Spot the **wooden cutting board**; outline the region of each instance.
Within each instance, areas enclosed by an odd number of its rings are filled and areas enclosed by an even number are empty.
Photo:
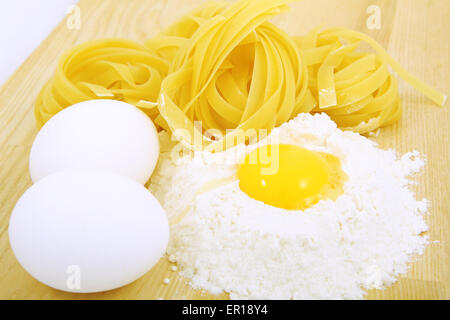
[[[169,268],[170,264],[164,258],[146,275],[128,286],[104,293],[90,294],[71,294],[49,288],[35,280],[24,271],[15,259],[8,242],[8,222],[12,208],[21,195],[31,184],[28,172],[28,158],[30,147],[37,131],[34,121],[33,106],[36,96],[43,85],[52,75],[58,58],[64,51],[79,43],[89,40],[107,37],[123,37],[141,41],[154,35],[185,13],[205,1],[161,0],[81,0],[78,6],[80,10],[80,29],[73,28],[73,16],[65,18],[7,82],[0,88],[0,299],[194,299],[227,298],[226,294],[214,296],[191,289],[187,283]],[[450,1],[434,0],[306,0],[292,5],[292,11],[274,19],[275,23],[291,34],[303,34],[322,22],[327,26],[345,26],[367,33],[380,42],[406,69],[446,93],[450,93],[449,46],[450,40],[448,24],[450,17]],[[426,219],[430,227],[429,236],[438,242],[429,246],[423,256],[417,258],[410,271],[391,287],[385,290],[371,290],[367,297],[371,299],[448,299],[450,242],[449,221],[449,135],[450,109],[437,107],[405,83],[400,80],[400,93],[403,100],[404,112],[400,123],[383,129],[376,139],[383,148],[394,148],[402,153],[415,149],[427,155],[428,163],[415,188],[418,197],[426,197],[432,201],[432,209]],[[381,20],[380,29],[369,30],[367,20],[375,11],[366,12],[371,4],[379,7]],[[170,278],[168,286],[162,282],[164,278]]]

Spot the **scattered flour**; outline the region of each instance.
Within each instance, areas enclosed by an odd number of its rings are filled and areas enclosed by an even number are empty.
[[[398,275],[406,272],[413,255],[421,254],[429,240],[421,234],[428,229],[423,217],[428,207],[428,200],[417,201],[408,187],[411,182],[408,177],[420,171],[424,163],[417,152],[410,152],[398,159],[394,151],[378,149],[373,141],[354,133],[340,131],[326,114],[301,114],[296,118],[273,130],[269,138],[277,138],[280,143],[289,143],[313,150],[327,152],[339,157],[348,179],[344,186],[344,193],[336,201],[322,200],[312,207],[302,211],[290,211],[270,206],[250,198],[240,190],[236,180],[200,194],[196,192],[208,181],[235,175],[237,167],[236,160],[256,146],[240,146],[221,153],[197,152],[193,158],[185,157],[175,163],[168,152],[162,155],[149,188],[160,201],[172,221],[182,220],[171,225],[171,237],[168,249],[169,260],[179,263],[181,275],[188,278],[193,287],[204,289],[212,293],[229,292],[231,299],[362,299],[366,289],[381,288],[394,282]]]

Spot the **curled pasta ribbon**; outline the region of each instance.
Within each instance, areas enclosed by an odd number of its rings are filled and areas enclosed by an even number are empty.
[[[156,102],[162,80],[168,72],[169,63],[161,58],[147,47],[132,41],[120,39],[106,39],[88,42],[77,46],[64,54],[60,59],[53,77],[42,89],[35,104],[35,116],[40,127],[55,114],[64,108],[76,103],[93,99],[117,99],[137,106],[154,119],[158,114]]]
[[[179,140],[186,140],[186,145],[192,145],[194,139],[192,135],[198,128],[194,125],[194,121],[201,121],[203,129],[218,131],[225,136],[218,141],[202,141],[211,144],[208,148],[219,150],[236,144],[238,136],[248,130],[271,129],[282,124],[300,112],[309,112],[314,108],[313,99],[308,99],[307,91],[308,75],[295,44],[288,35],[267,21],[272,16],[286,9],[287,0],[270,1],[264,0],[258,1],[244,0],[224,9],[219,5],[212,4],[205,9],[186,17],[161,36],[172,38],[171,44],[177,47],[168,75],[162,82],[159,104],[159,110],[169,129]],[[171,55],[170,48],[158,46],[156,51],[163,49],[166,55]],[[157,40],[151,40],[147,45],[157,45]],[[177,131],[187,135],[178,135]]]
[[[361,133],[368,133],[380,127],[389,125],[397,121],[401,115],[401,107],[398,92],[397,81],[388,70],[388,65],[405,80],[436,103],[442,106],[445,102],[446,98],[443,94],[411,75],[396,62],[375,40],[364,34],[343,28],[331,28],[320,32],[317,28],[304,37],[296,37],[295,40],[308,68],[309,76],[309,87],[318,104],[311,112],[326,112],[341,128]],[[355,51],[361,41],[365,42],[374,49],[376,53],[360,52]]]

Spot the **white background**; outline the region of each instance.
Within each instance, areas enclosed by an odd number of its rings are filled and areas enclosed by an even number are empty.
[[[0,0],[0,87],[26,59],[32,52],[47,36],[59,22],[63,19],[71,5],[75,4],[78,0]]]

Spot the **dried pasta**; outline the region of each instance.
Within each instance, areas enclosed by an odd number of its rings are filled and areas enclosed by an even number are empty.
[[[366,133],[395,122],[400,118],[401,108],[396,79],[388,70],[388,65],[402,78],[439,105],[446,103],[444,95],[407,72],[377,43],[367,35],[344,28],[315,29],[303,37],[291,37],[267,20],[288,9],[289,0],[242,0],[229,6],[212,2],[185,16],[144,44],[120,39],[97,40],[77,46],[61,57],[54,76],[44,87],[38,97],[35,110],[37,122],[41,125],[57,112],[74,103],[91,99],[117,99],[136,105],[147,113],[161,129],[166,130],[189,147],[195,146],[197,132],[203,147],[218,150],[239,143],[238,134],[244,132],[255,132],[259,129],[271,130],[302,112],[325,112],[343,129]],[[360,52],[357,45],[365,41],[375,52]]]
[[[145,46],[136,42],[122,39],[105,39],[92,41],[77,46],[67,52],[60,58],[54,75],[41,90],[35,105],[35,115],[38,125],[41,126],[55,114],[64,108],[76,103],[93,99],[118,99],[139,106],[150,116],[155,119],[158,114],[156,104],[149,104],[148,101],[156,101],[162,80],[168,72],[169,65],[167,61],[161,58]]]
[[[295,40],[308,68],[309,78],[309,86],[318,104],[311,112],[326,112],[341,128],[355,131],[361,133],[366,133],[393,123],[401,117],[401,108],[396,79],[388,70],[388,65],[409,83],[439,105],[444,105],[446,97],[435,89],[411,75],[396,62],[376,41],[364,34],[344,28],[331,28],[320,32],[316,28],[304,37],[296,37]],[[355,51],[360,41],[365,42],[374,49],[375,53]]]
[[[162,83],[159,104],[159,111],[171,131],[177,136],[176,130],[189,136],[180,135],[178,139],[186,139],[189,146],[194,140],[193,134],[198,128],[193,121],[201,121],[203,130],[215,129],[226,136],[220,141],[220,148],[234,144],[236,135],[249,130],[270,129],[283,123],[300,112],[310,112],[314,106],[313,101],[307,93],[308,74],[294,42],[287,34],[266,20],[285,9],[287,1],[279,1],[241,1],[220,11],[220,7],[215,8],[211,4],[205,12],[201,11],[184,20],[176,29],[185,30],[199,21],[203,21],[188,40],[179,46],[173,59],[167,76]],[[204,15],[212,12],[221,12],[205,19]],[[217,141],[214,145],[219,146]]]

